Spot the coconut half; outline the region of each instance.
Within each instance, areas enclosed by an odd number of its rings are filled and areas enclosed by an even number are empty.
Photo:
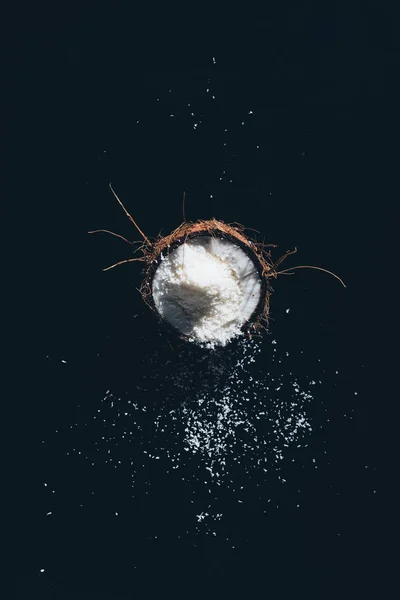
[[[277,260],[273,262],[268,248],[277,245],[259,243],[247,237],[243,226],[216,220],[201,220],[195,223],[184,222],[168,236],[158,236],[152,243],[126,209],[110,185],[111,192],[144,240],[137,250],[142,252],[141,256],[122,260],[104,269],[106,271],[124,263],[139,261],[146,263],[145,277],[140,289],[143,299],[157,314],[161,322],[174,330],[176,334],[187,340],[211,347],[226,345],[229,341],[245,332],[250,336],[252,332],[268,324],[269,300],[272,289],[269,284],[269,280],[281,274],[291,274],[296,269],[314,269],[325,272],[336,278],[346,287],[340,277],[324,268],[310,265],[300,265],[277,271],[277,267],[289,256],[295,253],[296,249],[286,252]],[[120,238],[129,244],[135,244],[122,236],[111,231],[100,229],[88,233],[104,232]]]
[[[147,258],[149,265],[141,291],[144,298],[157,313],[160,319],[173,329],[179,336],[196,343],[210,347],[223,346],[236,337],[267,320],[269,304],[269,288],[266,275],[272,275],[272,264],[260,247],[246,237],[242,229],[216,220],[183,224],[169,236],[157,240]]]

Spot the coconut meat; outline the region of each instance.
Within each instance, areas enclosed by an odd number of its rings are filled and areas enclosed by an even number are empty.
[[[261,294],[261,278],[252,260],[237,244],[223,238],[208,236],[198,236],[187,241],[169,252],[164,251],[161,261],[154,274],[152,285],[152,294],[155,305],[162,318],[192,341],[212,347],[225,344],[235,337],[242,334],[241,328],[251,317],[259,302]]]

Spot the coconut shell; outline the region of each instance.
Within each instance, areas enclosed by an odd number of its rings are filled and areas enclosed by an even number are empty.
[[[143,253],[143,259],[146,264],[145,275],[140,291],[143,299],[146,303],[156,314],[161,322],[165,325],[164,321],[155,306],[152,294],[152,284],[155,273],[161,261],[161,256],[166,252],[170,252],[188,240],[200,236],[214,236],[229,240],[239,246],[248,256],[252,261],[260,276],[262,288],[259,302],[250,320],[245,323],[241,329],[251,336],[251,330],[255,331],[262,327],[266,328],[268,324],[269,310],[269,302],[272,289],[269,283],[270,277],[276,277],[276,272],[269,251],[265,250],[268,246],[252,240],[245,235],[245,228],[238,224],[231,225],[215,219],[209,220],[200,220],[196,223],[184,222],[170,234],[164,237],[160,236],[150,245],[144,244],[141,249]],[[174,330],[179,337],[186,339],[186,337]]]

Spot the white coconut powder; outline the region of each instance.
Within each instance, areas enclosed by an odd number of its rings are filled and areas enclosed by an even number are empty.
[[[239,246],[225,239],[208,236],[198,236],[179,246],[169,253],[162,255],[162,260],[155,273],[152,286],[152,293],[157,310],[166,321],[191,340],[209,346],[224,345],[236,336],[241,335],[241,328],[252,315],[259,302],[261,293],[261,279],[253,262]]]

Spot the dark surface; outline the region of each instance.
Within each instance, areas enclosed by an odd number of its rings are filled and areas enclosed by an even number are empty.
[[[377,375],[383,368],[374,273],[382,272],[381,250],[387,247],[388,208],[394,199],[395,133],[397,129],[395,74],[399,60],[392,17],[381,8],[350,3],[331,12],[316,4],[296,2],[296,8],[275,8],[258,15],[203,14],[199,7],[188,14],[113,8],[27,15],[16,34],[19,40],[13,77],[17,98],[14,143],[25,172],[15,173],[14,187],[24,211],[29,268],[24,276],[32,310],[33,354],[26,349],[30,384],[22,399],[24,457],[22,508],[17,528],[17,598],[146,598],[182,588],[188,595],[241,593],[249,597],[275,597],[316,592],[318,597],[359,597],[369,590],[379,590],[380,597],[390,574],[383,503],[381,415],[386,413],[388,398]],[[288,487],[262,483],[257,493],[249,491],[242,509],[221,489],[225,517],[214,538],[196,533],[188,497],[203,495],[200,481],[167,476],[168,460],[139,472],[133,501],[128,467],[115,468],[99,463],[94,471],[70,449],[88,447],[96,434],[92,419],[107,388],[120,395],[146,374],[164,373],[167,390],[170,347],[136,290],[141,280],[140,267],[134,263],[103,273],[102,268],[131,255],[125,242],[104,234],[89,236],[86,231],[104,227],[133,239],[140,239],[108,190],[109,181],[148,237],[169,233],[182,221],[181,198],[186,189],[186,219],[214,217],[259,229],[259,239],[278,244],[274,257],[295,246],[299,252],[285,264],[319,265],[338,273],[348,285],[346,289],[327,274],[303,270],[273,283],[271,331],[281,346],[298,357],[296,364],[278,368],[314,374],[320,358],[324,408],[312,407],[315,426],[307,448],[299,449],[300,459],[283,467]],[[124,457],[124,444],[114,443],[111,451]],[[189,362],[196,388],[196,357]],[[301,489],[301,509],[291,495]],[[153,490],[149,497],[144,491],[149,480]],[[68,430],[78,424],[80,438]],[[263,514],[269,497],[274,508]],[[176,532],[189,531],[183,541]],[[318,471],[309,457],[317,456]]]

